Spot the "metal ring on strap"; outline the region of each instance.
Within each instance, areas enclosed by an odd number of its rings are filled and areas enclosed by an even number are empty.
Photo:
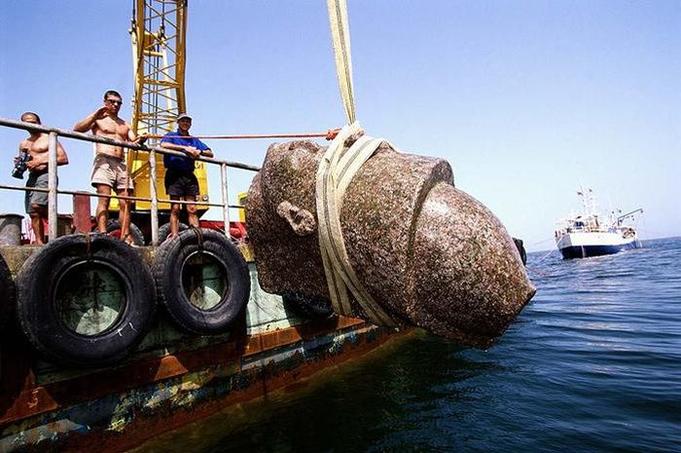
[[[344,145],[346,140],[361,131],[359,123],[355,122],[344,127],[333,141],[323,156],[316,174],[316,204],[318,217],[320,249],[332,304],[336,313],[343,315],[351,315],[352,311],[348,294],[348,288],[372,322],[378,325],[393,326],[398,324],[376,302],[359,279],[350,262],[345,245],[340,222],[340,210],[345,192],[356,173],[386,139],[362,136],[347,150]]]

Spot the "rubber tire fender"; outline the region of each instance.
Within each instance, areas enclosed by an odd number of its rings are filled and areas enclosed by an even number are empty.
[[[2,255],[0,253],[0,329],[3,328],[10,317],[15,305],[15,289],[10,270]]]
[[[142,246],[146,243],[145,242],[144,236],[141,230],[135,224],[131,222],[129,228],[129,234],[133,241],[133,245]],[[121,226],[119,220],[113,219],[108,221],[107,226],[107,234],[120,240],[120,232]],[[117,232],[119,234],[112,234]]]
[[[250,276],[247,264],[238,249],[223,233],[214,230],[193,228],[182,232],[175,239],[165,242],[158,248],[154,258],[153,272],[156,281],[159,298],[175,322],[184,330],[204,335],[209,334],[218,334],[226,332],[238,317],[244,311],[250,297]],[[193,305],[186,296],[183,286],[183,271],[186,260],[195,253],[207,253],[212,255],[212,259],[220,265],[228,283],[228,288],[216,306],[207,310],[203,310]]]
[[[325,319],[334,315],[333,309],[330,301],[325,298],[317,296],[307,296],[300,293],[287,293],[281,296],[285,308],[290,309],[296,313],[306,318],[317,319]]]
[[[158,243],[161,244],[166,240],[170,233],[170,223],[165,223],[159,227],[158,234]],[[189,229],[189,226],[184,223],[180,222],[179,225],[179,231],[180,233]]]
[[[154,315],[156,298],[154,281],[151,272],[136,250],[115,239],[103,234],[72,234],[55,239],[31,256],[23,265],[16,278],[17,298],[17,317],[22,330],[34,347],[47,358],[56,362],[85,367],[109,365],[118,361],[132,352],[143,338]],[[126,293],[125,305],[112,325],[106,331],[93,335],[81,335],[69,329],[60,318],[55,299],[60,280],[74,266],[102,265],[117,273]]]

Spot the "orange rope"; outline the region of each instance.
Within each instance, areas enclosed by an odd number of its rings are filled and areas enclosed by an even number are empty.
[[[264,134],[253,134],[231,135],[190,135],[186,136],[178,135],[168,135],[148,134],[147,138],[161,138],[165,137],[174,138],[187,138],[210,139],[224,139],[228,140],[237,139],[260,139],[283,138],[319,138],[323,137],[329,140],[333,139],[340,129],[330,129],[325,132],[303,133]]]

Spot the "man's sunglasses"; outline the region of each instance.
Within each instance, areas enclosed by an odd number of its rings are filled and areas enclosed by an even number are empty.
[[[117,105],[122,105],[122,101],[119,100],[107,99],[104,101],[106,102]]]

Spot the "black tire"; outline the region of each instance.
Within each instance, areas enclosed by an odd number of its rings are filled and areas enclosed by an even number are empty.
[[[527,261],[527,256],[522,239],[512,238],[519,253],[522,261],[523,265],[526,265]]]
[[[165,223],[159,227],[158,236],[158,243],[161,244],[165,241],[170,233],[170,223]],[[188,225],[180,222],[179,225],[179,231],[180,233],[189,229]]]
[[[324,298],[318,297],[317,296],[311,297],[296,293],[283,294],[282,298],[284,306],[287,310],[291,310],[297,314],[306,318],[317,319],[325,319],[331,317],[334,313],[330,301]]]
[[[134,245],[139,246],[143,246],[145,243],[144,236],[142,232],[135,224],[131,222],[130,224],[129,231],[130,238],[132,239]],[[109,220],[107,224],[107,234],[112,237],[120,239],[120,232],[121,226],[119,220]]]
[[[1,254],[0,257],[0,330],[5,326],[7,321],[10,317],[15,304],[15,290],[14,285],[9,268]]]
[[[163,243],[155,253],[153,270],[159,297],[170,315],[179,326],[187,331],[200,334],[218,334],[227,332],[239,315],[244,311],[250,295],[250,277],[247,265],[239,251],[224,234],[213,230],[192,228],[179,234],[177,239]],[[211,272],[215,278],[206,280],[205,276]]]
[[[17,276],[17,315],[21,328],[35,348],[52,361],[80,366],[102,366],[117,362],[134,350],[145,334],[155,311],[156,298],[153,277],[137,251],[118,240],[102,234],[88,235],[77,234],[64,236],[50,242],[26,261]]]

